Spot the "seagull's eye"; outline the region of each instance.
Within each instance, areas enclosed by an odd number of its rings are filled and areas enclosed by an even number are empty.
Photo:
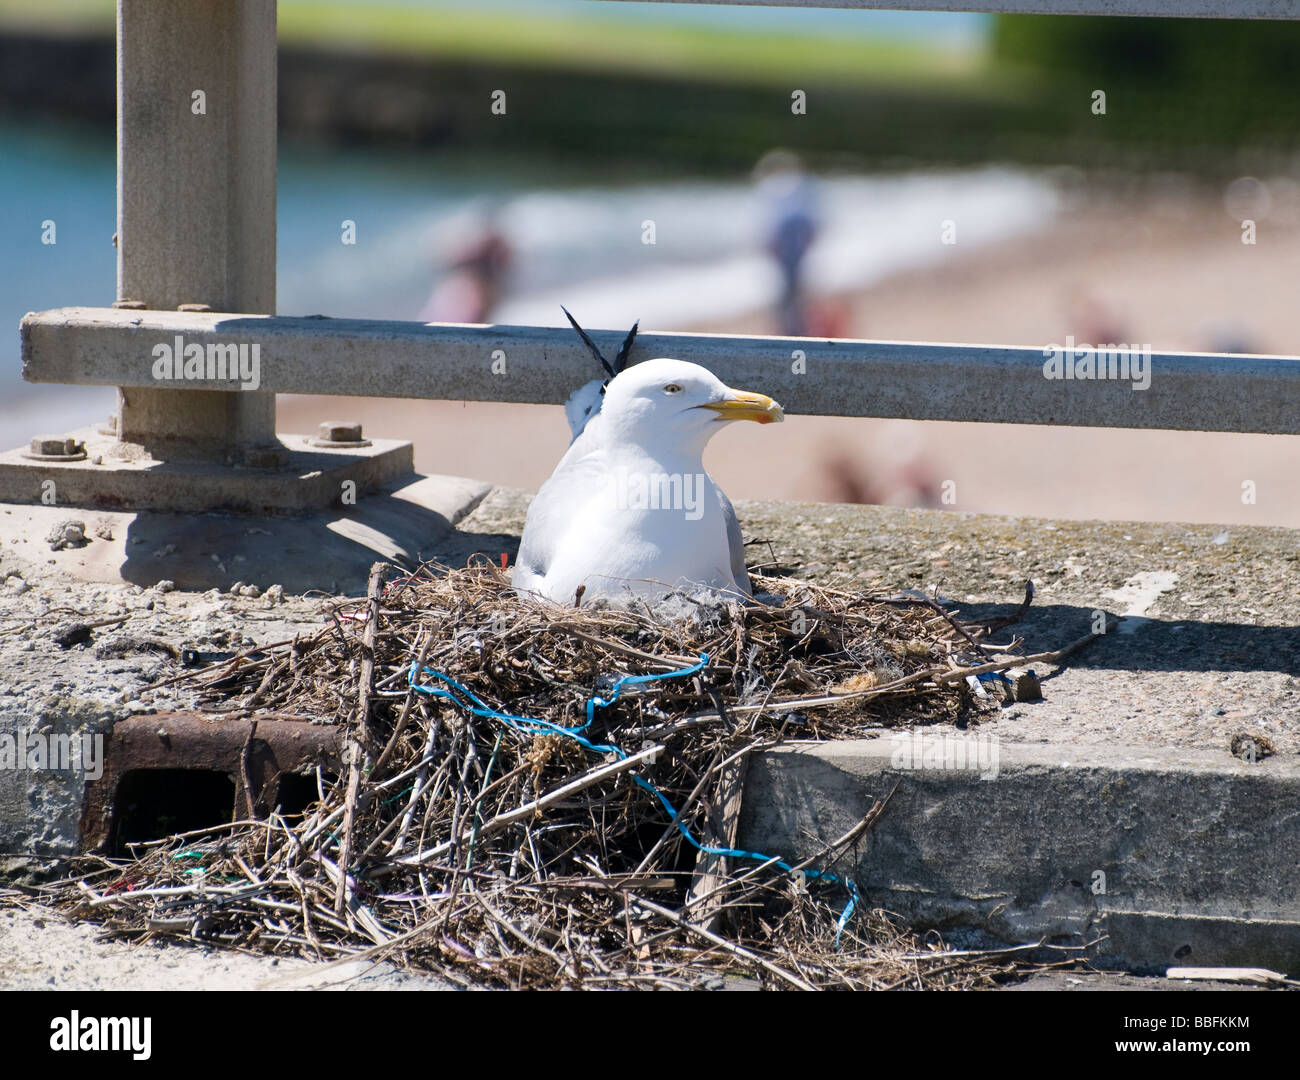
[[[680,385],[671,383],[663,387],[664,392],[668,394],[673,394],[681,392],[682,388]]]

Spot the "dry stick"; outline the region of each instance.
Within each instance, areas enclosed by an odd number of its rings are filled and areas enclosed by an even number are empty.
[[[434,747],[441,729],[440,719],[435,719],[429,727],[424,750],[421,757],[417,776],[411,788],[411,793],[404,811],[400,816],[395,816],[389,823],[374,839],[363,854],[363,861],[372,854],[394,828],[400,828],[399,834],[390,847],[388,854],[392,856],[402,847],[414,815],[415,809],[427,784],[429,767],[432,761]]]
[[[553,628],[560,630],[587,643],[597,645],[610,651],[637,659],[667,671],[699,663],[699,657],[665,657],[649,653],[560,624],[553,624]]]
[[[732,759],[721,768],[714,799],[717,817],[715,828],[706,833],[703,842],[709,847],[729,849],[734,848],[739,822],[743,785],[749,762],[747,755]],[[714,892],[719,884],[727,879],[727,858],[712,851],[700,851],[697,856],[695,877],[688,894],[687,904]],[[702,902],[697,923],[710,931],[716,931],[722,913],[718,902]]]
[[[150,889],[140,889],[100,895],[89,903],[92,908],[106,904],[136,900],[145,898],[191,896],[201,894],[214,898],[244,898],[259,894],[270,888],[269,884],[233,886],[234,887],[208,886],[201,883],[191,885],[159,887]]]
[[[629,902],[670,920],[690,933],[697,935],[732,954],[757,965],[798,989],[812,991],[818,988],[761,956],[716,934],[686,920],[673,911],[633,894],[629,894]]]
[[[1010,668],[1033,663],[1057,663],[1090,643],[1118,624],[1118,620],[1113,623],[1108,623],[1106,629],[1102,634],[1090,633],[1056,650],[972,667],[957,669],[935,679],[937,684],[952,683],[962,681],[968,676],[1006,670]]]
[[[392,935],[369,909],[358,901],[348,881],[348,875],[344,870],[318,851],[313,855],[324,868],[328,876],[336,882],[336,896],[339,889],[338,882],[342,882],[342,889],[347,900],[347,910],[350,915],[355,915],[358,922],[373,942],[382,943],[391,939]]]
[[[246,818],[218,824],[172,835],[158,840],[148,841],[131,842],[130,846],[134,848],[153,848],[171,845],[176,841],[211,833],[227,831],[248,825],[259,826],[268,826],[265,820],[253,818]],[[113,869],[121,869],[114,865]]]
[[[972,950],[942,950],[928,953],[909,954],[895,958],[900,961],[911,962],[938,960],[946,961],[959,958],[970,959],[1014,954],[1042,949],[1069,952],[1082,952],[1097,945],[1098,941],[1085,942],[1081,945],[1071,946],[1047,943],[1045,938],[1035,943],[1028,943],[1000,948]]]
[[[956,620],[954,616],[945,609],[936,601],[926,596],[925,603],[936,612],[958,633],[969,643],[978,649],[979,643],[973,635]]]
[[[477,733],[467,719],[465,729],[467,747],[458,782],[452,808],[450,831],[452,842],[453,861],[457,866],[448,889],[454,893],[457,889],[460,878],[459,842],[461,837],[462,811],[464,806],[466,787],[471,770],[475,766],[477,759]]]
[[[520,821],[525,820],[576,793],[639,765],[663,752],[663,746],[654,745],[626,758],[599,767],[533,801],[497,816],[482,825],[479,831],[480,839],[484,839]],[[456,841],[448,840],[431,848],[401,859],[393,867],[377,868],[375,874],[381,873],[398,865],[420,865],[451,852]]]
[[[273,680],[288,667],[289,660],[285,659],[269,665],[267,671],[259,685],[250,697],[242,704],[241,708],[246,711],[252,711],[265,696]]]
[[[120,616],[108,617],[79,624],[88,629],[94,629],[106,626],[124,623],[134,616],[130,614]]]
[[[362,770],[362,747],[370,742],[369,723],[370,697],[374,673],[374,650],[379,608],[379,596],[385,564],[377,562],[372,565],[367,588],[368,618],[363,633],[363,646],[358,685],[358,707],[352,737],[349,741],[349,776],[345,807],[339,863],[340,873],[337,878],[334,905],[335,914],[342,915],[347,901],[348,885],[348,869],[351,859],[356,806]]]
[[[371,778],[376,779],[382,772],[384,766],[394,751],[407,725],[412,706],[417,695],[413,687],[410,687],[401,713],[390,738],[371,772]],[[427,655],[433,639],[432,632],[424,631],[424,637],[419,649],[416,664],[416,673],[422,672]]]
[[[982,626],[986,635],[1019,622],[1027,612],[1036,594],[1036,588],[1031,580],[1026,582],[1024,599],[1017,609],[1009,615],[990,620]]]
[[[250,751],[252,743],[256,735],[257,723],[255,719],[250,722],[247,736],[241,749],[240,760],[240,779],[244,792],[247,813],[250,818],[257,817],[252,792],[252,779],[249,767],[250,763]]]
[[[322,956],[322,946],[313,926],[305,887],[300,877],[291,870],[287,870],[286,876],[292,888],[297,892],[299,901],[305,935],[317,952],[317,959]]]

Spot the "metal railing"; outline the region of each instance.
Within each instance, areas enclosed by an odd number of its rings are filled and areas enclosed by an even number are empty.
[[[1300,359],[1264,356],[1146,353],[1137,348],[1090,349],[1069,342],[1052,350],[1041,348],[663,333],[639,334],[631,360],[669,356],[702,364],[733,385],[758,388],[775,397],[792,413],[987,422],[1300,434]],[[234,346],[257,347],[258,367],[250,388],[262,392],[562,404],[575,388],[600,374],[590,355],[568,328],[426,324],[406,322],[71,308],[27,316],[22,328],[25,375],[30,381],[226,391],[242,384],[239,372],[195,371],[185,378],[181,356],[194,345],[215,359]],[[157,366],[154,349],[162,343],[176,364]],[[617,349],[622,332],[605,335],[610,355]]]

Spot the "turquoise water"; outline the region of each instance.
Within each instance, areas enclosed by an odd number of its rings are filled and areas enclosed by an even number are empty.
[[[115,226],[114,145],[111,135],[71,128],[52,133],[27,126],[4,125],[0,127],[0,287],[0,447],[7,449],[25,442],[34,434],[53,433],[104,418],[113,409],[114,391],[110,388],[36,387],[21,380],[18,323],[25,312],[69,305],[107,306],[115,299],[115,251],[111,242]],[[55,245],[42,244],[43,221],[55,222]]]

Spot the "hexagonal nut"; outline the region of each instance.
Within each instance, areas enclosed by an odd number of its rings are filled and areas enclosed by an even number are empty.
[[[84,445],[74,438],[58,435],[42,435],[31,438],[31,453],[46,456],[73,456],[84,451]]]
[[[352,421],[323,421],[319,426],[319,440],[326,442],[358,442],[363,439],[361,423]]]

